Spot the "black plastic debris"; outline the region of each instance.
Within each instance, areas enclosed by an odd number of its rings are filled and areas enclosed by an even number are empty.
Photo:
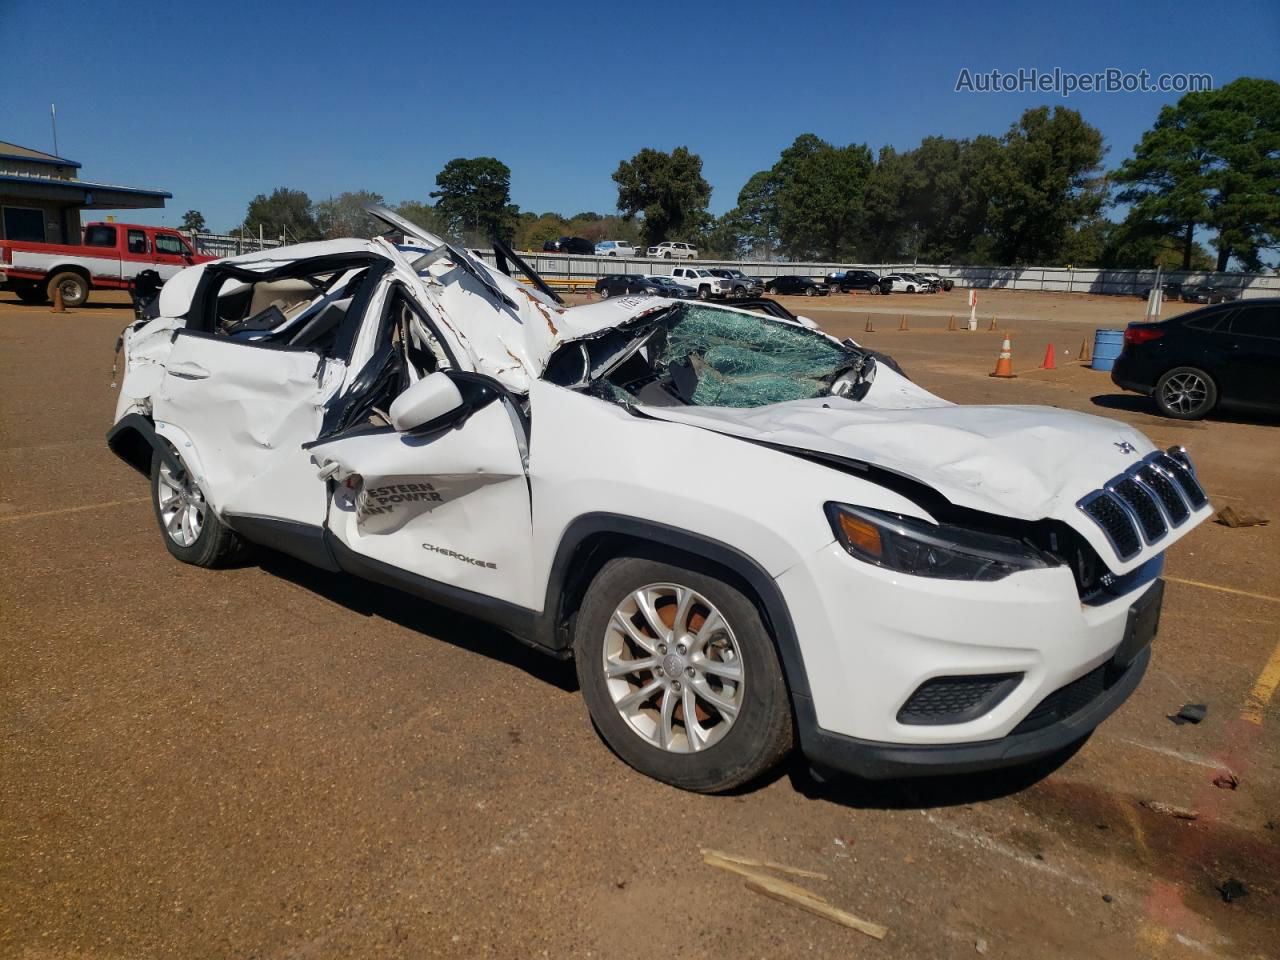
[[[1187,723],[1198,724],[1207,716],[1207,705],[1201,704],[1186,704],[1174,715],[1170,715],[1169,719],[1176,725],[1182,725]]]
[[[1108,904],[1113,902],[1113,897],[1109,894],[1104,894],[1102,897],[1103,901]]]
[[[1249,892],[1244,883],[1234,878],[1230,878],[1221,884],[1216,888],[1225,903],[1229,903],[1248,895]]]

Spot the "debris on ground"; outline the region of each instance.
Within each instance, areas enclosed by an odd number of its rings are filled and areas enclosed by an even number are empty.
[[[1269,519],[1258,514],[1249,512],[1243,508],[1239,511],[1230,506],[1225,506],[1214,518],[1216,523],[1233,528],[1269,525]]]
[[[1207,714],[1207,704],[1186,704],[1175,714],[1168,717],[1176,725],[1182,725],[1187,723],[1198,724],[1204,720]]]
[[[711,850],[702,850],[705,864],[742,876],[748,889],[799,908],[877,939],[883,939],[889,930],[885,927],[865,920],[832,905],[821,895],[792,883],[781,880],[752,868],[754,865],[826,879],[823,875],[767,861],[759,861]]]
[[[1197,812],[1155,800],[1141,800],[1140,804],[1153,812],[1184,820],[1192,821],[1197,820],[1199,816]]]
[[[823,873],[790,866],[772,861],[756,859],[715,850],[704,848],[699,851],[706,857],[710,856],[743,866],[750,867],[765,868],[796,876],[822,880],[829,880],[828,876]]]
[[[975,949],[978,954],[985,955],[988,951],[988,944],[986,940],[979,938],[975,944]]]
[[[1104,902],[1109,904],[1113,902],[1113,897],[1109,894],[1105,894],[1101,897]]]
[[[1234,790],[1238,787],[1240,782],[1238,777],[1232,773],[1228,772],[1224,772],[1214,777],[1212,783],[1218,788]]]
[[[1225,903],[1229,903],[1248,895],[1249,891],[1243,882],[1234,878],[1230,878],[1221,884],[1216,888]]]

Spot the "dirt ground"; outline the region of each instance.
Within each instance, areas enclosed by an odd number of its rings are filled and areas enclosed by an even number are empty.
[[[1165,608],[1152,667],[1134,695],[1075,756],[1053,770],[888,784],[814,781],[798,760],[770,781],[730,797],[683,794],[631,772],[603,746],[590,725],[570,667],[527,651],[495,631],[405,596],[266,554],[243,568],[210,572],[176,563],[163,548],[142,479],[106,451],[113,342],[130,316],[117,296],[58,317],[0,294],[0,562],[0,737],[0,956],[22,958],[594,957],[645,960],[661,957],[1275,957],[1280,956],[1280,678],[1280,524],[1236,530],[1208,522],[1169,551]],[[1010,293],[982,294],[980,333],[946,332],[949,314],[967,315],[963,291],[950,294],[787,301],[831,331],[893,354],[917,382],[958,403],[1045,403],[1131,422],[1158,443],[1189,447],[1215,503],[1277,513],[1280,424],[1225,417],[1186,425],[1156,417],[1146,399],[1118,393],[1107,376],[1074,362],[1082,340],[1143,314],[1138,299]],[[702,864],[704,846],[825,873],[799,882],[847,910],[890,929],[880,942],[745,889],[740,878]],[[1011,331],[1017,380],[989,379],[1004,332]],[[1205,722],[1177,727],[1166,718],[1188,702],[1208,705]],[[1235,878],[1249,893],[1226,903],[1216,887]],[[1055,345],[1058,370],[1039,370],[1047,344]]]

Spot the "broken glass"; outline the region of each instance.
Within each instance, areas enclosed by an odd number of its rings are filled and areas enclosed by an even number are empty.
[[[856,365],[862,355],[838,344],[821,333],[754,314],[700,305],[683,305],[672,310],[665,321],[666,337],[652,340],[652,369],[684,402],[699,406],[750,407],[829,395],[833,381]]]

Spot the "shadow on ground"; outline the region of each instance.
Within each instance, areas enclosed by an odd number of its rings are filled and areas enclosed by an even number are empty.
[[[515,667],[541,681],[566,692],[574,692],[579,688],[572,662],[559,660],[525,645],[502,631],[474,619],[406,593],[345,574],[325,571],[288,556],[263,549],[254,557],[260,568],[363,616],[381,618],[422,634],[425,642],[440,641]]]
[[[1087,741],[1087,737],[1043,759],[1014,767],[970,774],[875,781],[821,771],[815,772],[797,752],[786,771],[796,791],[811,799],[823,800],[856,809],[896,810],[901,809],[927,809],[974,804],[1020,793],[1043,780],[1070,760]]]

